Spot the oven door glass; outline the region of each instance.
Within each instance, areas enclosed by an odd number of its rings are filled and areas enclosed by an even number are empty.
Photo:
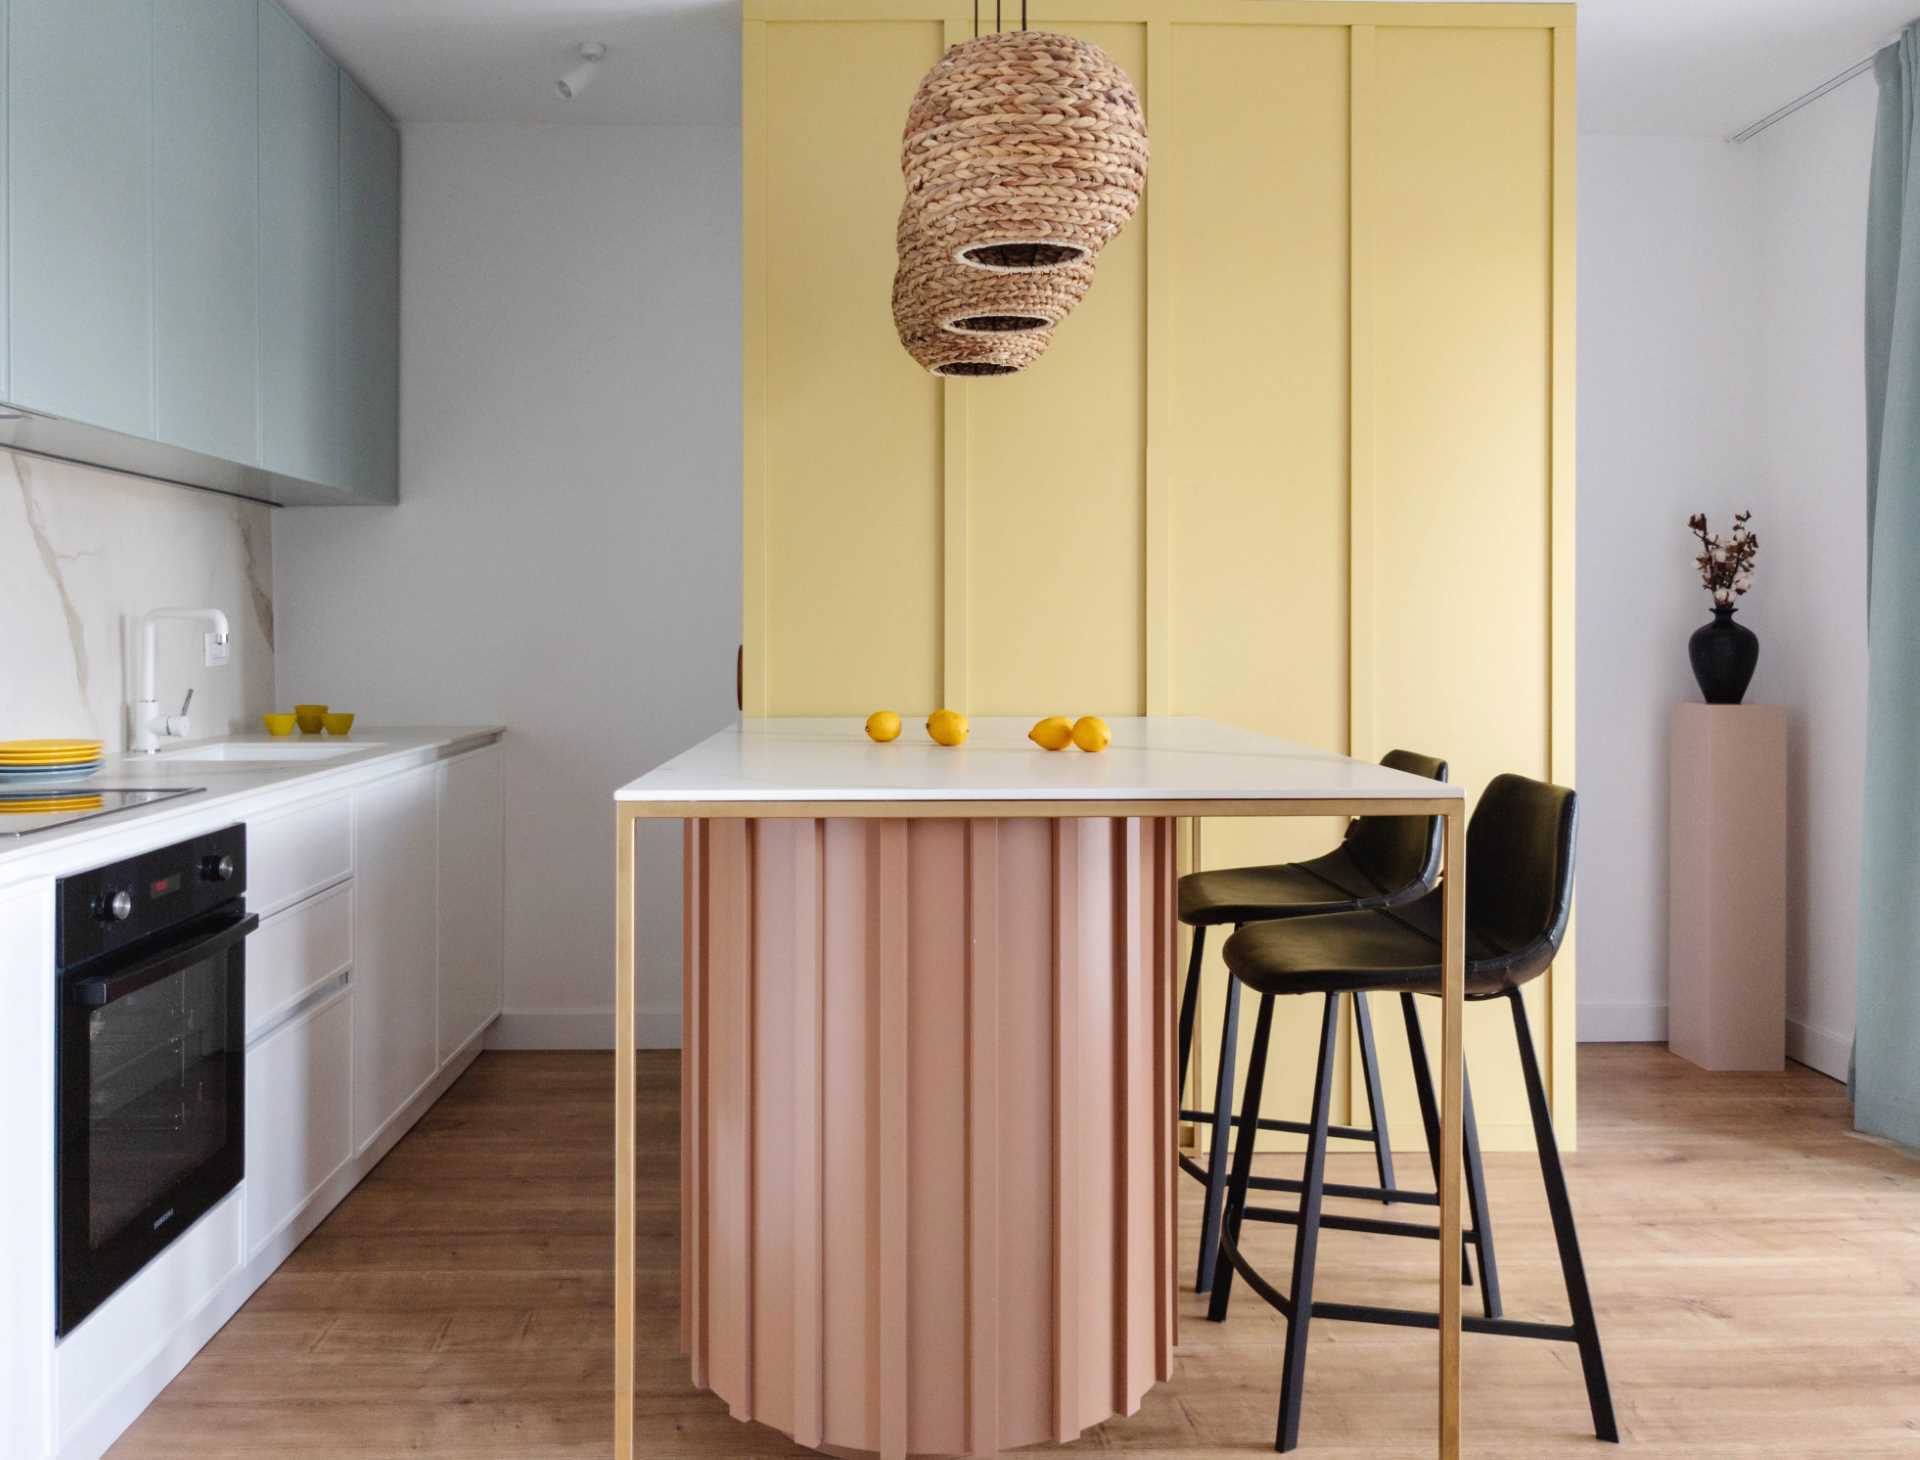
[[[68,1330],[237,1183],[243,1170],[244,935],[256,921],[227,919],[182,944],[111,971],[68,979],[62,1004],[59,1334]]]

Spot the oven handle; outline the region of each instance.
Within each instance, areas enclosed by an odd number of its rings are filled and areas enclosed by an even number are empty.
[[[247,913],[195,941],[175,948],[122,973],[84,978],[73,981],[68,987],[68,1000],[90,1008],[103,1007],[166,978],[195,963],[219,954],[236,944],[259,926],[259,914]]]

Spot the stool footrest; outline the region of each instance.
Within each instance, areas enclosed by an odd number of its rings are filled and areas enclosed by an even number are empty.
[[[1308,1123],[1275,1118],[1261,1117],[1257,1122],[1257,1129],[1264,1131],[1297,1134],[1311,1134],[1311,1127]],[[1334,1125],[1329,1125],[1328,1132],[1329,1137],[1377,1143],[1378,1135],[1374,1129]],[[1215,1121],[1215,1112],[1203,1110],[1182,1108],[1178,1113],[1178,1119],[1183,1122],[1210,1125]],[[1231,1124],[1237,1129],[1242,1123],[1238,1117],[1231,1117]]]
[[[1325,1196],[1388,1203],[1399,1203],[1438,1207],[1438,1194],[1429,1192],[1385,1187],[1324,1183],[1322,1189]],[[1293,1178],[1249,1177],[1248,1187],[1253,1190],[1300,1194],[1303,1182]]]
[[[1384,1219],[1356,1217],[1332,1213],[1322,1213],[1318,1224],[1323,1228],[1383,1235],[1393,1235],[1437,1240],[1440,1235],[1438,1227]],[[1285,1225],[1298,1225],[1300,1219],[1297,1211],[1247,1205],[1242,1212],[1243,1219]],[[1461,1233],[1465,1240],[1476,1245],[1480,1241],[1478,1231],[1469,1227]],[[1326,1193],[1335,1194],[1329,1186]]]

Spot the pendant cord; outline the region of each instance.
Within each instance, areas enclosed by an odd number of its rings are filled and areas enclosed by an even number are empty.
[[[979,38],[980,31],[979,8],[979,0],[974,0],[973,7],[973,35],[975,39]]]
[[[996,0],[995,7],[995,34],[998,35],[1001,31],[1002,26],[1001,11],[1001,0]]]

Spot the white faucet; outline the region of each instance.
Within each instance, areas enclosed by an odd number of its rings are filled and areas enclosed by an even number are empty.
[[[193,695],[190,689],[177,716],[162,716],[155,689],[157,624],[161,619],[184,619],[209,623],[217,643],[225,645],[229,637],[229,621],[222,610],[194,608],[160,608],[148,612],[142,620],[140,669],[140,697],[133,706],[130,747],[134,752],[153,753],[159,751],[161,736],[184,738],[190,734],[190,723],[187,712]]]

